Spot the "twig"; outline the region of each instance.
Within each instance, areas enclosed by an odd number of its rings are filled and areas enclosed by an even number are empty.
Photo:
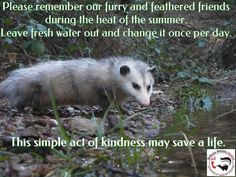
[[[25,49],[23,49],[24,52],[28,59],[30,66],[32,66],[32,63],[30,57]]]
[[[219,115],[214,119],[218,119],[232,113],[236,112],[236,109],[233,109],[229,111]]]
[[[199,173],[197,167],[196,163],[192,150],[192,149],[188,144],[188,148],[191,158],[195,172],[195,173],[197,177]],[[184,137],[186,141],[189,141],[185,133],[181,131],[180,132]]]

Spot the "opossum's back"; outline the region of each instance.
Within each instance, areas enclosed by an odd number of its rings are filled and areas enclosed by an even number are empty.
[[[48,106],[50,103],[50,99],[48,94],[50,89],[54,92],[55,97],[59,104],[69,104],[78,103],[78,100],[82,103],[91,102],[88,97],[87,101],[85,93],[92,92],[92,88],[89,83],[96,83],[96,78],[93,77],[98,74],[94,72],[95,68],[100,68],[96,60],[88,59],[80,59],[82,60],[58,61],[52,61],[43,63],[36,65],[31,68],[21,69],[12,72],[8,78],[0,84],[0,96],[4,96],[22,107],[26,105],[30,105],[35,104]],[[90,98],[94,99],[93,96],[90,95]],[[80,98],[78,99],[78,95]]]
[[[20,69],[17,70],[12,72],[7,79],[3,81],[0,85],[1,94],[8,98],[13,99],[16,97],[23,96],[27,96],[27,93],[32,89],[41,87],[41,91],[48,91],[50,84],[53,88],[53,84],[55,84],[55,86],[68,86],[68,82],[67,75],[71,75],[69,71],[68,73],[69,68],[75,67],[78,66],[77,62],[73,61],[67,62],[68,63],[61,61],[52,61],[36,65],[30,68]]]

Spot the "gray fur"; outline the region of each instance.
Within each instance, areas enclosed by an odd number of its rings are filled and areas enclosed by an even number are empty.
[[[39,109],[43,107],[48,107],[52,104],[49,95],[49,90],[52,90],[56,100],[57,105],[79,104],[82,105],[100,105],[104,108],[108,106],[113,99],[118,104],[119,104],[129,97],[134,97],[134,95],[130,95],[129,91],[127,91],[127,87],[123,87],[124,82],[128,82],[119,74],[119,68],[123,65],[129,66],[130,68],[141,75],[144,83],[148,78],[153,83],[154,81],[151,74],[147,70],[151,68],[145,63],[141,61],[126,57],[114,57],[100,60],[97,60],[86,58],[76,60],[62,61],[50,61],[38,64],[30,68],[20,69],[13,71],[6,80],[0,83],[0,98],[6,98],[15,103],[18,109],[23,109],[27,106],[31,106],[34,108]]]

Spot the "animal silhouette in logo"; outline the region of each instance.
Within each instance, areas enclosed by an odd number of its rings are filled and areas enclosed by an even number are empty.
[[[223,171],[227,171],[229,166],[230,166],[231,162],[231,159],[228,157],[222,157],[224,158],[220,158],[220,159],[223,164],[222,165],[220,164],[216,166],[218,167]],[[226,164],[227,163],[229,164]]]

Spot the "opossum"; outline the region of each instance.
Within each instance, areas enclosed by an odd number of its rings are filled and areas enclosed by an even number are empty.
[[[25,107],[30,106],[34,109],[48,108],[51,104],[49,92],[52,91],[57,105],[100,105],[103,109],[103,110],[108,108],[112,102],[115,104],[120,105],[129,98],[132,98],[142,105],[147,107],[150,103],[150,95],[151,97],[154,81],[153,72],[156,67],[151,67],[143,61],[127,57],[113,57],[99,60],[88,58],[84,58],[65,61],[50,61],[41,63],[31,67],[30,68],[18,69],[12,72],[7,79],[0,83],[0,98],[6,98],[15,104],[18,110],[24,110]]]

